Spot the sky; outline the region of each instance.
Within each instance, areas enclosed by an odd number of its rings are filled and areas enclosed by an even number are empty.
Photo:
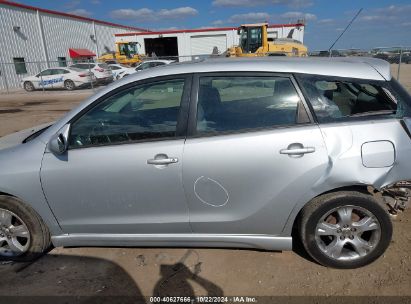
[[[161,0],[66,0],[53,1],[47,0],[19,0],[20,3],[74,14],[131,26],[135,26],[152,30],[167,30],[235,26],[245,23],[267,22],[271,24],[288,23],[294,23],[299,19],[305,19],[306,24],[305,43],[311,51],[328,49],[359,9],[364,9],[352,26],[339,41],[334,48],[338,49],[357,48],[366,49],[389,46],[411,46],[411,0],[388,1],[384,0],[239,0],[175,0],[171,1]]]

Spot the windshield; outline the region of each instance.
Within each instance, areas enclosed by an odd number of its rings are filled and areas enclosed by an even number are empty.
[[[138,54],[137,45],[137,43],[133,42],[129,42],[131,43],[127,43],[119,44],[119,50],[121,55],[125,55],[130,58],[131,57],[136,54]]]
[[[258,48],[262,47],[262,28],[260,27],[255,27],[251,28],[243,27],[240,31],[240,45],[244,53],[252,53],[256,52]]]
[[[245,51],[247,47],[247,32],[248,34],[247,28],[241,28],[240,37],[240,42],[239,44],[243,51],[245,52]]]

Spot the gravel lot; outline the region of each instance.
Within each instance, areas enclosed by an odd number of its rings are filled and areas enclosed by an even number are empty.
[[[325,268],[311,261],[298,249],[294,252],[269,252],[249,250],[217,249],[119,248],[60,248],[52,250],[48,255],[31,264],[0,264],[0,295],[38,295],[110,296],[125,295],[129,296],[176,295],[215,295],[236,296],[240,295],[259,296],[411,296],[411,210],[408,210],[395,221],[393,242],[384,256],[369,266],[356,270],[338,270]],[[90,90],[70,92],[42,92],[10,94],[1,94],[0,99],[0,136],[46,122],[55,120],[94,92]],[[401,81],[411,93],[411,65],[401,65]],[[393,65],[393,72],[396,73],[397,66]],[[406,302],[411,301],[411,297],[402,300]]]

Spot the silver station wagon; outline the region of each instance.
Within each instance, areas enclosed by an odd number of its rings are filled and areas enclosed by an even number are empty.
[[[377,59],[356,58],[242,58],[238,59],[216,59],[158,67],[132,75],[101,90],[54,124],[19,132],[0,139],[0,258],[21,261],[34,259],[54,246],[163,246],[241,247],[271,250],[290,250],[294,240],[299,241],[314,260],[323,265],[340,268],[356,268],[370,263],[383,254],[390,242],[392,234],[391,216],[406,208],[410,200],[411,162],[411,97],[391,75],[389,64]]]

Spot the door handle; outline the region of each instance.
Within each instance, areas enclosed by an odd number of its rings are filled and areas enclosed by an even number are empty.
[[[297,155],[302,154],[306,154],[315,152],[315,148],[311,147],[304,147],[302,148],[288,149],[284,149],[280,150],[280,154]]]
[[[313,147],[305,147],[303,144],[299,143],[292,143],[285,149],[280,150],[280,154],[290,155],[289,156],[289,157],[294,158],[300,158],[304,156],[306,154],[315,152],[315,148]]]
[[[166,165],[179,162],[178,161],[178,158],[173,157],[169,158],[159,158],[151,159],[147,160],[147,164],[156,165]]]

